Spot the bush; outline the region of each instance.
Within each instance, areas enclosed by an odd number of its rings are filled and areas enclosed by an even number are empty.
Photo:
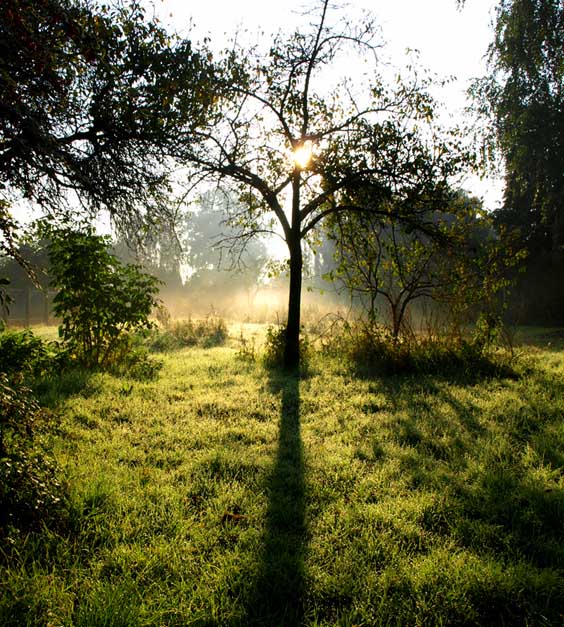
[[[0,536],[11,527],[27,529],[36,528],[56,517],[62,510],[64,495],[63,487],[58,479],[58,470],[54,461],[48,453],[41,437],[37,437],[41,430],[50,421],[50,414],[41,409],[28,388],[11,383],[5,373],[0,373]]]
[[[136,334],[123,334],[119,342],[115,347],[112,361],[107,366],[108,371],[117,376],[124,376],[139,380],[153,380],[158,374],[163,365],[163,362],[151,356],[148,349],[144,344],[144,339],[142,335]]]
[[[265,366],[272,368],[282,367],[284,362],[284,353],[286,342],[286,328],[284,325],[276,326],[272,326],[267,327],[263,358]],[[311,347],[307,336],[300,336],[299,342],[300,368],[307,368],[311,354]]]
[[[190,318],[186,320],[179,320],[168,324],[166,328],[152,332],[147,343],[152,351],[165,352],[190,347],[199,346],[206,348],[223,345],[228,337],[228,329],[222,318],[209,317],[205,319],[194,321]]]
[[[333,329],[332,335],[324,340],[323,348],[326,352],[346,358],[357,370],[367,374],[390,375],[415,373],[426,374],[443,374],[448,375],[456,373],[476,375],[511,374],[512,370],[505,355],[494,350],[491,341],[494,332],[480,327],[472,338],[465,339],[458,336],[394,338],[390,331],[373,322],[366,322],[357,320],[351,324],[345,321]]]
[[[257,356],[257,354],[254,337],[250,340],[244,337],[242,330],[239,337],[239,348],[236,354],[237,359],[249,363],[255,363]]]
[[[128,334],[133,331],[150,328],[149,316],[158,303],[155,296],[158,292],[158,279],[141,271],[136,265],[123,265],[109,250],[109,239],[91,234],[64,229],[50,233],[51,241],[49,252],[54,287],[59,290],[54,300],[54,313],[62,319],[59,333],[72,358],[87,367],[108,367],[122,360],[129,346]]]
[[[55,358],[52,344],[47,343],[34,335],[31,330],[18,331],[0,330],[0,354],[2,358],[0,365],[0,371],[12,376],[20,373],[34,375],[40,375],[51,367]]]

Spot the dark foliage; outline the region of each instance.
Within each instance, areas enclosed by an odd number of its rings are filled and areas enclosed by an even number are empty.
[[[0,73],[3,78],[0,93],[0,180],[6,188],[14,190],[51,211],[64,208],[69,188],[74,190],[85,205],[95,211],[101,207],[107,208],[117,222],[125,223],[140,215],[142,205],[155,208],[155,195],[167,178],[166,155],[203,120],[212,101],[207,56],[194,52],[189,41],[171,39],[155,20],[146,20],[141,4],[134,0],[110,5],[98,5],[87,0],[14,0],[2,9],[0,21]]]
[[[505,189],[503,206],[496,213],[496,222],[517,229],[529,253],[528,270],[519,282],[515,297],[512,302],[512,316],[518,322],[564,323],[564,293],[551,277],[560,276],[564,270],[564,171],[562,164],[564,157],[564,3],[552,0],[502,0],[497,8],[495,22],[495,37],[490,47],[490,75],[476,83],[472,89],[477,109],[486,119],[486,148],[498,151],[505,165]]]
[[[41,431],[53,420],[49,413],[41,409],[28,388],[9,380],[6,374],[0,372],[0,537],[8,533],[10,528],[29,529],[36,529],[57,519],[64,510],[64,487],[59,478],[60,474],[54,459],[50,456]]]
[[[51,368],[56,358],[56,348],[33,334],[30,329],[20,331],[5,330],[0,334],[0,371],[12,377],[20,374],[37,376]]]
[[[325,338],[323,344],[324,351],[336,355],[349,362],[355,371],[362,376],[391,376],[409,374],[423,374],[442,375],[450,377],[461,375],[466,377],[485,376],[513,376],[512,358],[509,352],[496,352],[494,342],[497,335],[495,321],[482,319],[477,326],[473,336],[467,338],[459,336],[437,336],[402,338],[397,338],[387,329],[372,322],[357,321],[352,323],[343,322],[333,329],[331,336]]]

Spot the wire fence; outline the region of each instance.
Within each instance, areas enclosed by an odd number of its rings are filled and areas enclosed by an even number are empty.
[[[53,299],[57,292],[50,290],[43,291],[35,288],[10,288],[5,290],[11,299],[11,301],[7,308],[1,311],[2,318],[6,324],[11,325],[28,327],[33,325],[42,324],[46,325],[55,324],[59,321],[54,315],[52,308]]]

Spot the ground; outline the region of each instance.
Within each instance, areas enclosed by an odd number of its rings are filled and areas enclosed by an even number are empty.
[[[521,351],[515,375],[501,378],[414,376],[360,378],[340,359],[316,355],[305,377],[299,378],[269,370],[240,348],[238,326],[228,347],[188,349],[161,356],[165,363],[157,379],[146,382],[100,374],[76,373],[43,385],[43,401],[56,408],[60,420],[51,444],[69,492],[69,513],[65,524],[11,540],[15,549],[1,564],[0,624],[5,625],[125,626],[252,625],[413,625],[558,625],[564,623],[564,376],[564,355],[559,337],[539,331]]]

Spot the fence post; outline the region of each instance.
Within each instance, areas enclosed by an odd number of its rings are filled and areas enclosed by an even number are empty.
[[[26,292],[25,317],[25,326],[30,328],[31,324],[31,288],[27,288]]]
[[[49,324],[49,294],[48,290],[43,291],[44,299],[44,309],[43,314],[44,324],[48,326]]]

